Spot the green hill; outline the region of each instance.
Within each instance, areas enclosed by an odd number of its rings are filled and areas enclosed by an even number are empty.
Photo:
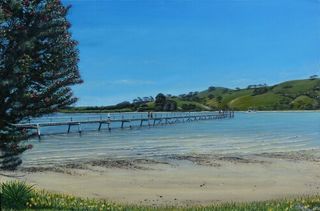
[[[180,97],[186,101],[194,102],[194,101],[211,108],[212,109],[223,109],[228,108],[236,110],[246,110],[250,108],[254,108],[258,110],[303,110],[320,109],[320,79],[307,79],[305,80],[297,80],[289,81],[272,86],[260,85],[254,85],[244,89],[232,89],[217,87],[218,88],[211,87],[207,90],[185,97],[187,96],[180,95]]]
[[[254,108],[258,110],[305,110],[320,109],[320,79],[307,79],[303,80],[296,80],[284,82],[273,86],[259,85],[252,85],[244,89],[232,89],[220,87],[209,87],[206,91],[196,92],[169,98],[178,102],[178,109],[185,110],[181,105],[182,103],[187,104],[194,104],[195,106],[192,110],[208,110],[225,109],[227,108],[237,110],[246,110],[250,108]]]
[[[320,78],[313,78],[311,79],[287,81],[273,86],[261,85],[251,85],[243,89],[232,89],[221,87],[210,87],[206,90],[198,92],[192,92],[175,96],[159,94],[155,99],[153,97],[137,98],[132,103],[128,102],[123,102],[113,106],[95,107],[76,107],[68,108],[63,112],[95,112],[148,111],[192,111],[215,110],[222,109],[245,110],[252,108],[259,110],[313,110],[320,109]]]

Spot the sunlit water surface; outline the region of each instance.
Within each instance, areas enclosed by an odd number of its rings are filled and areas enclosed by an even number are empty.
[[[320,112],[268,112],[248,113],[240,112],[235,114],[235,118],[231,119],[198,121],[166,125],[160,125],[153,127],[136,127],[121,129],[112,129],[111,132],[106,129],[97,132],[98,124],[82,126],[83,132],[81,136],[77,133],[77,127],[71,128],[74,133],[66,134],[57,134],[57,132],[65,132],[68,126],[61,126],[53,128],[43,128],[42,133],[47,134],[54,132],[55,134],[47,135],[43,136],[40,142],[35,138],[28,141],[33,144],[34,148],[24,153],[23,158],[25,166],[31,165],[54,164],[63,161],[68,161],[81,159],[118,158],[147,158],[164,157],[172,155],[190,154],[194,153],[199,154],[215,153],[218,154],[233,153],[242,154],[252,154],[268,152],[276,152],[293,151],[320,148]],[[54,119],[83,118],[100,118],[100,114],[54,114]],[[49,121],[47,117],[41,121]],[[119,125],[113,125],[113,127],[119,127]],[[138,117],[139,114],[133,114]]]

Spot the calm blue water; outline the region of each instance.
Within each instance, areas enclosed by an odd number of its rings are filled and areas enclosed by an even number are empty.
[[[293,151],[309,149],[320,149],[320,112],[287,112],[289,113],[267,112],[258,113],[236,113],[235,118],[233,119],[198,121],[188,123],[184,123],[152,127],[134,127],[131,129],[115,129],[110,132],[108,130],[83,132],[81,137],[78,133],[66,134],[55,134],[43,136],[41,142],[36,139],[28,141],[34,145],[33,149],[25,153],[23,158],[25,165],[52,164],[67,161],[85,158],[94,159],[110,157],[111,158],[134,158],[145,157],[149,158],[173,155],[173,154],[210,153],[216,153],[220,154],[227,153],[252,154],[267,152],[276,152]],[[54,117],[65,118],[98,118],[100,114],[58,114]],[[54,128],[54,132],[66,131],[67,126]],[[97,129],[98,125],[92,125],[84,129]],[[44,133],[49,133],[53,128],[49,130],[43,130]],[[77,131],[76,126],[72,130]],[[132,115],[142,115],[140,114],[129,114]]]

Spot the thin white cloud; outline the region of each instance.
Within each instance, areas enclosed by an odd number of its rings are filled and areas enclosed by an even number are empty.
[[[120,79],[122,80],[117,80],[109,83],[113,84],[128,85],[148,85],[155,84],[155,82],[150,80],[143,80],[127,79]]]
[[[125,85],[129,86],[148,85],[152,85],[156,84],[156,82],[151,80],[147,80],[129,79],[123,79],[113,80],[109,80],[105,79],[107,80],[95,80],[87,81],[79,87],[77,87],[77,89],[100,88],[98,87],[109,86],[122,85],[127,86]]]

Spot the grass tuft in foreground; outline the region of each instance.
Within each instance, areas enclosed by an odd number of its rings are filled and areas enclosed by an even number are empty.
[[[34,195],[34,191],[33,186],[28,185],[23,182],[11,181],[6,183],[1,184],[1,206],[6,207],[8,207],[14,209],[23,209],[30,199]]]
[[[12,181],[1,184],[1,208],[5,210],[53,210],[88,210],[97,211],[101,210],[119,211],[117,210],[126,211],[144,211],[155,210],[180,211],[184,210],[193,211],[231,211],[280,211],[299,211],[297,210],[311,211],[320,210],[320,196],[307,196],[295,199],[290,199],[276,200],[261,202],[237,203],[227,203],[215,204],[208,206],[196,206],[186,207],[176,206],[156,207],[136,205],[121,205],[108,202],[104,200],[88,199],[84,199],[64,194],[49,193],[49,192],[42,190],[37,190],[23,182],[17,181]]]

